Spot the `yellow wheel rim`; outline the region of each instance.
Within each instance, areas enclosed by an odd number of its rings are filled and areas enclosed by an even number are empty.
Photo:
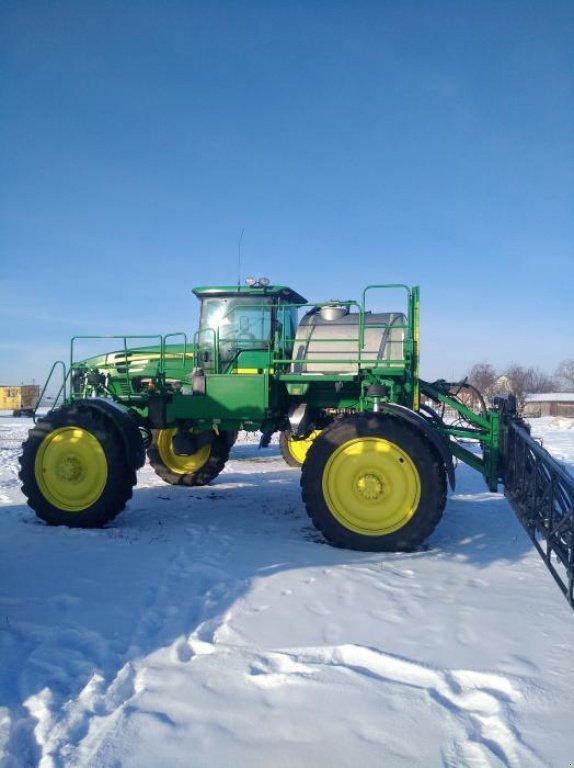
[[[290,455],[300,464],[303,464],[310,447],[313,442],[320,433],[320,430],[315,430],[310,434],[308,438],[301,440],[293,440],[292,438],[288,438],[287,444]]]
[[[207,462],[211,454],[211,445],[208,444],[199,449],[196,453],[187,455],[179,455],[174,452],[172,439],[177,430],[173,428],[171,429],[165,429],[160,431],[157,439],[157,445],[159,454],[162,461],[168,469],[174,473],[183,475],[195,472],[202,468]]]
[[[329,509],[338,522],[347,529],[366,536],[379,536],[389,534],[403,527],[413,516],[419,504],[421,492],[420,476],[411,458],[396,444],[381,438],[357,438],[342,445],[333,452],[324,469],[322,485],[324,498]]]
[[[106,485],[108,477],[108,465],[105,453],[98,439],[91,433],[79,427],[70,426],[54,430],[42,442],[35,458],[35,477],[40,491],[48,502],[61,510],[73,513],[81,511],[89,507],[99,499]]]

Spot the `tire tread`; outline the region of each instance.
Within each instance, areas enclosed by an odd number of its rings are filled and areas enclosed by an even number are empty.
[[[308,514],[313,523],[333,546],[364,551],[412,551],[430,536],[440,521],[447,499],[446,473],[443,463],[434,446],[412,425],[394,416],[373,414],[361,414],[340,418],[327,427],[312,445],[302,468],[301,482],[302,496]],[[423,498],[412,519],[398,530],[382,536],[367,536],[345,528],[332,514],[328,508],[322,492],[322,475],[325,464],[332,452],[342,444],[357,437],[373,437],[377,436],[394,441],[409,454],[417,466],[423,487]]]

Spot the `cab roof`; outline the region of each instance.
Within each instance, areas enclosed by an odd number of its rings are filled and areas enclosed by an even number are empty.
[[[245,286],[231,286],[197,287],[192,289],[193,293],[200,299],[206,297],[213,297],[230,298],[240,296],[266,296],[283,298],[286,302],[296,304],[306,304],[308,300],[287,286],[276,286],[272,285],[262,286],[257,285],[251,286],[243,285]]]

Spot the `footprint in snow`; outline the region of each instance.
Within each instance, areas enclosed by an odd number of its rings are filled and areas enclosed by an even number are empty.
[[[443,710],[443,716],[453,722],[445,727],[444,765],[451,768],[461,765],[491,766],[502,765],[506,768],[519,768],[525,764],[542,768],[543,763],[516,732],[512,724],[513,717],[512,706],[522,698],[521,690],[508,678],[499,674],[466,670],[445,670],[428,666],[365,646],[344,644],[274,652],[260,657],[250,667],[249,678],[253,684],[261,688],[269,689],[304,678],[314,677],[316,683],[322,681],[316,677],[324,668],[340,668],[375,679],[389,688],[387,695],[401,696],[401,688],[418,689],[425,694],[421,700],[421,706],[428,707],[428,699]]]

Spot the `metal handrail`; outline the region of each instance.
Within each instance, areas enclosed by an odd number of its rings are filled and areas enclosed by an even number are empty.
[[[183,347],[184,347],[181,359],[182,363],[182,368],[185,368],[185,362],[187,354],[188,340],[186,332],[173,332],[163,336],[161,340],[160,363],[160,372],[165,374],[165,367],[166,363],[165,359],[166,355],[167,339],[175,337],[183,337]]]
[[[407,321],[402,324],[377,322],[368,324],[368,329],[402,330],[406,333],[402,343],[413,338],[413,325],[409,320],[411,292],[407,285],[399,284],[391,284],[387,285],[371,285],[364,290],[361,303],[354,300],[316,303],[308,302],[297,304],[279,305],[278,316],[285,328],[287,313],[293,310],[308,309],[319,309],[335,305],[357,309],[358,327],[357,336],[340,338],[314,338],[309,341],[314,344],[320,342],[329,345],[344,342],[356,344],[356,355],[352,357],[345,357],[345,363],[360,366],[365,362],[365,336],[367,327],[364,308],[366,295],[369,290],[381,288],[398,288],[406,290],[409,305],[405,314]],[[201,334],[213,334],[213,339],[204,339],[203,343],[213,350],[214,366],[216,371],[220,371],[220,352],[219,348],[221,340],[219,329],[206,326],[199,329],[194,335],[194,342],[198,347]],[[222,319],[228,317],[242,308],[268,310],[272,305],[266,302],[257,303],[246,302],[242,304],[236,304],[225,313]],[[290,365],[294,363],[293,359],[281,356],[278,349],[269,361],[278,366]],[[342,361],[328,355],[324,358],[315,359],[313,363],[335,366]],[[403,357],[385,359],[385,367],[404,366],[406,361]],[[285,335],[282,340],[285,348],[292,348],[298,339]],[[272,339],[260,339],[261,344],[271,353],[274,349]]]
[[[159,342],[160,349],[161,349],[163,337],[159,334],[155,334],[151,335],[82,335],[72,337],[70,344],[70,355],[71,367],[74,362],[74,343],[80,340],[116,339],[120,339],[123,341],[124,353],[127,355],[129,349],[127,344],[128,340],[140,340],[153,339]],[[108,351],[106,354],[110,354]]]
[[[36,421],[36,414],[38,409],[47,390],[52,377],[56,369],[61,366],[62,370],[62,382],[54,399],[52,409],[55,408],[63,393],[64,401],[67,397],[66,390],[66,384],[70,374],[69,369],[67,372],[65,362],[60,360],[54,362],[46,379],[46,381],[39,395],[33,414],[33,420]]]
[[[122,339],[123,343],[123,352],[125,356],[125,386],[129,392],[130,384],[128,357],[128,340],[142,340],[151,339],[159,341],[160,353],[160,368],[162,364],[163,354],[162,343],[163,337],[157,333],[152,335],[136,335],[132,336],[120,335],[82,335],[72,337],[70,344],[70,371],[74,366],[74,345],[76,341],[84,340]],[[108,352],[104,354],[106,356],[112,353]],[[114,350],[114,354],[118,354]]]
[[[366,307],[366,295],[368,291],[375,289],[404,289],[407,294],[407,300],[410,301],[411,295],[411,288],[404,284],[370,284],[363,290],[362,299],[362,305],[364,312]]]

